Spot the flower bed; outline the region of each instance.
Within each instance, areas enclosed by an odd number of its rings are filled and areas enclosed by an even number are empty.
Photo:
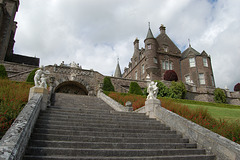
[[[188,106],[178,103],[174,102],[174,100],[166,98],[160,98],[161,102],[161,106],[181,116],[198,124],[208,129],[225,137],[235,142],[240,144],[240,121],[230,122],[223,120],[217,120],[210,115],[207,110],[207,109],[200,108],[193,110],[194,109],[189,109]],[[133,109],[135,110],[145,105],[145,103],[146,97],[137,95],[112,92],[107,92],[109,93],[104,93],[106,94],[110,97],[123,105],[128,101],[132,101]]]
[[[24,82],[16,82],[10,81],[6,79],[0,79],[0,137],[2,137],[11,125],[12,123],[18,115],[27,102],[28,100],[29,88],[33,86]]]

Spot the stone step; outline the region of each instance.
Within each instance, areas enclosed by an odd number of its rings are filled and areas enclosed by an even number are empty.
[[[65,159],[70,160],[215,160],[215,156],[209,155],[184,155],[160,156],[156,156],[138,157],[134,156],[130,157],[104,157],[106,156],[99,157],[101,156],[93,157],[94,156],[89,157],[73,156],[40,156],[26,155],[24,158],[24,160],[67,160]]]
[[[41,111],[40,116],[44,115],[48,117],[59,117],[74,118],[81,117],[86,119],[90,118],[88,119],[95,118],[101,118],[116,119],[116,118],[120,119],[137,120],[150,120],[149,118],[145,116],[139,116],[141,115],[137,116],[127,115],[122,115],[118,116],[120,115],[106,114],[98,114],[78,113],[66,114],[63,112],[50,112],[44,111],[46,112],[42,112]]]
[[[57,109],[47,109],[46,111],[42,111],[42,113],[64,113],[68,115],[70,114],[77,115],[87,114],[92,115],[97,114],[95,115],[102,114],[106,115],[121,116],[126,116],[133,117],[131,116],[138,117],[148,117],[144,114],[140,114],[133,112],[120,112],[105,110],[100,111],[96,110],[96,113],[94,110],[90,110],[90,111],[86,109],[87,110],[83,109],[80,109],[72,111],[63,110]],[[91,111],[93,112],[90,112]]]
[[[201,149],[86,149],[60,148],[40,147],[29,147],[26,152],[26,154],[30,153],[33,155],[42,155],[46,156],[57,155],[65,155],[84,156],[103,156],[110,157],[108,156],[118,157],[122,157],[129,156],[127,157],[136,156],[160,156],[179,155],[197,155],[205,154],[205,150]]]
[[[145,137],[158,138],[163,136],[164,135],[176,135],[176,131],[164,130],[158,130],[157,132],[147,133],[143,133],[135,132],[137,133],[121,132],[93,132],[78,130],[72,130],[54,129],[36,128],[34,129],[34,133],[52,134],[67,135],[82,135],[97,136],[101,136],[124,137],[140,137],[138,138]],[[181,135],[178,136],[182,137]]]
[[[71,135],[67,135],[51,134],[33,133],[31,136],[32,140],[48,140],[57,141],[70,141],[89,142],[109,142],[116,143],[121,142],[121,143],[125,142],[132,143],[187,143],[189,142],[188,139],[180,138],[173,138],[175,137],[167,138],[146,138],[128,137],[100,137],[84,135],[75,136]]]
[[[51,116],[51,117],[43,115],[40,115],[38,118],[38,120],[55,120],[69,122],[73,121],[81,123],[88,123],[86,122],[93,123],[117,123],[115,122],[124,123],[132,123],[145,124],[158,125],[162,123],[159,121],[154,120],[156,119],[139,120],[130,121],[129,119],[123,119],[120,117],[115,117],[110,119],[108,118],[101,118],[95,119],[97,118],[91,119],[87,119],[83,117],[77,117],[73,118],[58,116]]]
[[[38,120],[39,125],[40,124],[51,125],[58,125],[71,126],[75,126],[92,127],[96,127],[113,128],[120,128],[137,129],[141,129],[152,130],[152,129],[156,130],[160,129],[164,129],[165,125],[161,124],[155,124],[152,125],[148,123],[129,123],[131,122],[125,123],[116,122],[114,123],[100,123],[92,122],[94,123],[86,122],[86,123],[71,121],[67,121],[49,120]]]
[[[158,127],[158,129],[150,128],[152,129],[147,130],[147,129],[129,128],[120,128],[114,127],[116,128],[110,127],[111,128],[103,127],[96,127],[82,126],[78,126],[66,125],[68,126],[60,125],[46,124],[42,124],[36,123],[35,127],[37,128],[54,129],[58,129],[60,128],[66,130],[76,130],[87,131],[104,132],[122,132],[139,133],[145,133],[158,132],[158,130],[170,130],[170,128],[168,127]]]
[[[59,148],[80,148],[99,149],[122,149],[120,148],[129,149],[172,149],[191,148],[196,148],[197,146],[196,144],[182,143],[124,143],[98,142],[90,142],[66,141],[50,141],[36,140],[32,140],[29,142],[29,146],[34,147],[49,147],[54,148],[52,147]]]

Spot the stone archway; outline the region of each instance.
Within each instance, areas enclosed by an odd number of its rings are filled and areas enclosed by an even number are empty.
[[[71,94],[84,95],[88,95],[88,91],[85,86],[78,82],[74,81],[66,81],[58,85],[55,89],[55,93],[66,93]]]

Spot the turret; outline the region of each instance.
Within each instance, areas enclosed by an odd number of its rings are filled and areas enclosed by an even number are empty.
[[[148,74],[151,74],[151,72],[155,72],[153,71],[159,68],[159,65],[157,53],[158,44],[152,33],[151,28],[150,30],[150,25],[148,31],[145,41],[144,39],[145,47],[145,53],[147,60],[147,65],[146,70]]]

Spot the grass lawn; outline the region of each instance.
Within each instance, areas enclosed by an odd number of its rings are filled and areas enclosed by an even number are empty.
[[[214,118],[219,119],[224,119],[229,121],[233,121],[240,120],[240,107],[229,107],[229,105],[225,107],[221,104],[222,105],[218,106],[215,104],[214,105],[208,104],[195,104],[181,103],[185,105],[186,105],[191,109],[195,109],[200,107],[205,108],[207,108],[208,111]]]

